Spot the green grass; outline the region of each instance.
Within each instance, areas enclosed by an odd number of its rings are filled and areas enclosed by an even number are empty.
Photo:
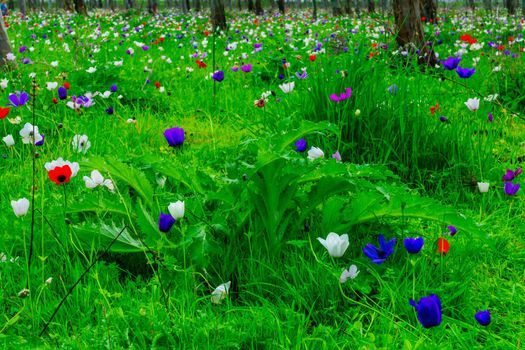
[[[212,36],[205,37],[207,18],[168,15],[161,18],[115,15],[86,19],[47,14],[22,22],[9,16],[9,34],[18,60],[27,56],[35,62],[4,73],[9,85],[0,95],[4,102],[13,91],[31,91],[30,73],[34,72],[39,87],[33,104],[11,109],[8,118],[22,117],[19,126],[1,119],[0,135],[12,134],[17,143],[11,149],[1,143],[0,176],[0,251],[7,260],[0,263],[0,344],[3,348],[142,349],[156,348],[243,349],[518,349],[525,340],[524,248],[522,190],[514,197],[504,195],[501,177],[507,168],[518,168],[523,159],[522,59],[506,56],[489,47],[463,54],[466,68],[474,57],[481,57],[475,76],[461,81],[453,71],[417,67],[414,57],[395,55],[391,34],[379,34],[378,20],[343,18],[312,23],[306,18],[275,18],[256,25],[250,15],[239,14],[227,32],[216,37],[216,66],[227,73],[224,82],[212,83]],[[454,53],[456,39],[467,31],[481,42],[518,35],[516,26],[470,19],[470,28],[451,15],[440,26],[442,45],[434,47],[443,59]],[[47,81],[70,82],[69,96],[107,90],[116,83],[119,90],[108,98],[94,97],[95,105],[76,111],[51,101],[57,94],[44,88]],[[441,326],[424,330],[408,301],[437,293],[444,307]],[[80,163],[80,173],[67,184],[58,186],[50,181],[43,165],[59,157]],[[378,233],[397,240],[394,254],[381,265],[373,264],[361,251],[367,243],[377,244]],[[332,258],[317,240],[331,232],[348,233],[351,244],[342,258]],[[176,200],[184,200],[187,213],[168,233],[159,232],[157,219]],[[39,153],[35,160],[35,201],[26,217],[15,218],[9,201],[32,195],[32,152]],[[24,123],[33,121],[33,113],[46,144],[35,149],[22,143],[18,134]],[[115,194],[105,188],[87,189],[82,179],[95,168],[116,184]],[[306,153],[295,152],[294,142],[301,138],[324,151],[324,159],[308,160]],[[182,148],[170,148],[163,136],[164,129],[181,126],[186,132]],[[419,255],[408,255],[403,246],[403,238],[423,236],[426,244]],[[66,300],[43,335],[39,335],[64,296],[92,263],[93,267]],[[70,144],[75,134],[88,135],[92,147],[84,154],[75,152]],[[211,303],[213,289],[231,280],[229,295],[218,305]],[[361,270],[355,279],[340,285],[339,275],[353,263]],[[475,312],[490,309],[492,324],[483,328],[474,319]],[[33,256],[28,275],[31,211],[35,210]],[[437,238],[446,236],[452,247],[447,255],[437,254]],[[314,63],[308,59],[316,41],[304,45],[307,36],[324,44]],[[351,87],[352,97],[336,104],[327,96],[342,92]],[[474,96],[482,99],[479,111],[471,113],[463,103]],[[206,69],[198,69],[192,53],[206,51]],[[231,66],[252,63],[252,73],[232,72]],[[490,181],[490,193],[478,193],[476,181]],[[285,95],[278,84],[295,81],[295,90]],[[271,91],[263,108],[253,107],[266,91]],[[238,43],[238,49],[223,53],[227,40]],[[17,296],[29,280],[30,293],[25,299]],[[68,22],[77,34],[60,36]],[[460,229],[454,237],[448,236],[447,224]],[[482,98],[495,93],[501,96],[491,104]],[[305,66],[308,79],[293,78]],[[253,53],[253,43],[264,43],[262,52]],[[330,157],[338,150],[343,156],[340,164]],[[35,51],[17,52],[22,45],[33,47]],[[511,48],[514,54],[524,45],[518,41]],[[120,233],[107,255],[100,255]],[[99,22],[102,36],[92,35]],[[373,47],[372,43],[389,44],[390,48]],[[494,114],[494,123],[487,122],[487,112]],[[434,116],[429,109],[437,104],[440,108]],[[135,41],[151,46],[146,52]],[[91,66],[98,68],[93,74],[85,72]],[[395,83],[397,94],[387,91]],[[291,64],[284,70],[282,58]],[[112,105],[114,115],[104,113]],[[132,46],[134,56],[124,53]],[[113,64],[123,59],[122,68]],[[155,88],[158,81],[165,91]]]

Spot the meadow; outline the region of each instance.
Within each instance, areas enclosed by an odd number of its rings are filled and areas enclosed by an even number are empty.
[[[525,160],[523,19],[502,14],[451,12],[443,14],[437,23],[424,23],[428,49],[435,51],[441,61],[435,66],[420,65],[417,52],[397,49],[392,18],[379,16],[311,18],[310,12],[260,17],[245,13],[229,14],[227,31],[213,31],[206,15],[169,13],[153,16],[136,13],[94,13],[89,17],[45,13],[5,17],[13,51],[0,78],[0,155],[0,291],[0,343],[3,348],[132,349],[520,349],[525,339],[525,231],[521,164]]]

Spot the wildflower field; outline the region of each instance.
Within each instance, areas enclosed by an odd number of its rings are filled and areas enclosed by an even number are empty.
[[[88,17],[58,13],[33,13],[22,19],[16,12],[4,18],[12,49],[0,78],[0,235],[0,347],[7,349],[406,349],[521,349],[525,340],[525,226],[521,167],[525,159],[525,119],[524,21],[521,17],[483,13],[445,12],[437,22],[424,22],[427,47],[406,51],[397,47],[392,19],[379,15],[352,17],[313,16],[307,11],[285,15],[228,14],[228,30],[213,31],[207,15],[168,13],[155,16],[132,13],[93,13]],[[420,50],[432,50],[439,57],[436,65],[420,64]]]

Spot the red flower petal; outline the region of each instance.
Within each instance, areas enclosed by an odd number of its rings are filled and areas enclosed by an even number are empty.
[[[72,174],[71,167],[70,169],[69,165],[65,165],[61,167],[56,167],[48,172],[48,176],[50,180],[54,182],[58,185],[69,182],[70,179]]]
[[[449,242],[445,239],[440,237],[439,239],[438,237],[438,253],[443,254],[447,254],[449,250],[450,246]]]
[[[9,113],[10,112],[10,108],[8,107],[4,108],[0,107],[0,119],[4,119]]]

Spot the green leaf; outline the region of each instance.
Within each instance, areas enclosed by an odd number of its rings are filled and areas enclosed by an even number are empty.
[[[89,246],[92,246],[93,241],[95,241],[95,245],[101,249],[105,249],[111,242],[116,237],[120,234],[119,238],[114,243],[108,251],[122,253],[132,253],[141,252],[146,250],[141,242],[132,238],[126,227],[118,227],[113,223],[111,226],[104,223],[98,224],[91,224],[77,225],[73,226],[79,238]]]
[[[153,189],[143,172],[115,159],[107,159],[100,157],[93,157],[87,162],[82,163],[82,167],[86,167],[90,169],[97,169],[102,172],[107,172],[112,179],[116,179],[127,184],[129,186],[133,188],[142,198],[149,207],[152,207],[153,201]]]

